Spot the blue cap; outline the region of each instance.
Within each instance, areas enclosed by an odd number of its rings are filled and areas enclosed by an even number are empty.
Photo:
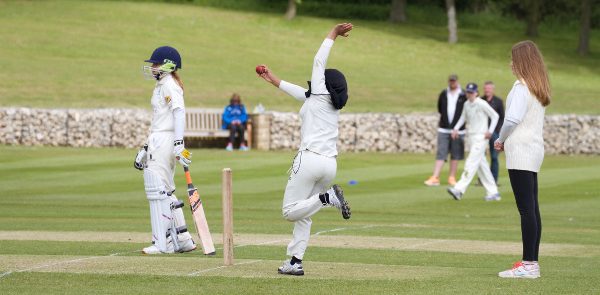
[[[471,82],[466,85],[466,92],[478,92],[478,88],[477,84]]]

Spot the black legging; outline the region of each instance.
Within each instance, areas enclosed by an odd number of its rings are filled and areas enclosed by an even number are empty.
[[[230,133],[229,142],[233,144],[235,140],[235,136],[237,132],[239,135],[240,143],[241,145],[245,144],[244,135],[245,130],[245,126],[242,124],[236,125],[232,124],[231,123],[229,127]]]
[[[538,201],[538,184],[536,172],[521,170],[513,170],[509,169],[508,171],[511,184],[515,197],[517,206],[521,217],[521,225],[523,248],[523,261],[538,261],[538,257],[542,226]]]

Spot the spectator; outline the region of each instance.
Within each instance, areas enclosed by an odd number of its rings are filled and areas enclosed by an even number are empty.
[[[498,123],[489,141],[489,148],[491,160],[490,169],[496,183],[498,183],[499,166],[498,157],[498,152],[494,148],[494,142],[498,139],[500,130],[501,130],[504,119],[504,107],[502,99],[495,95],[495,84],[491,81],[487,81],[484,85],[484,94],[483,99],[488,102],[493,109],[498,113],[499,117]],[[490,124],[490,120],[488,120],[488,124]]]
[[[438,99],[438,111],[440,114],[439,128],[437,134],[437,147],[436,160],[433,175],[423,183],[428,186],[440,186],[439,176],[449,153],[451,158],[450,165],[450,171],[448,180],[448,184],[453,187],[456,183],[456,173],[458,165],[458,161],[464,159],[464,142],[465,126],[459,126],[458,135],[455,139],[451,137],[452,131],[458,122],[463,110],[463,106],[466,100],[466,97],[458,81],[458,77],[455,73],[448,77],[448,88],[441,92]]]
[[[542,225],[538,197],[538,176],[544,157],[544,147],[543,130],[545,111],[550,102],[551,90],[546,67],[541,53],[533,41],[523,41],[514,45],[512,49],[511,64],[512,71],[517,79],[507,97],[507,107],[505,119],[499,138],[495,143],[496,150],[505,152],[507,169],[512,189],[514,193],[518,210],[521,217],[521,230],[523,246],[523,253],[522,260],[514,264],[513,268],[499,273],[499,277],[506,278],[524,278],[535,279],[540,277],[540,268],[538,260],[542,229]]]
[[[223,124],[222,128],[230,131],[229,141],[226,147],[227,151],[233,151],[233,144],[236,138],[236,133],[240,142],[240,151],[247,151],[248,149],[245,141],[244,134],[246,126],[247,120],[247,115],[245,107],[241,102],[241,98],[239,94],[234,93],[230,100],[230,104],[225,107],[222,117]]]

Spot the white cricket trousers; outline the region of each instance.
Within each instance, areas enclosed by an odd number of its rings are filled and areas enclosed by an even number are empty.
[[[175,189],[174,179],[176,164],[173,152],[174,146],[174,133],[171,131],[164,131],[162,132],[152,132],[148,139],[147,167],[144,169],[149,171],[159,179],[158,193],[163,190],[168,194],[170,202],[177,202],[177,197],[172,193]],[[186,224],[182,208],[174,210],[175,226],[185,226]],[[153,222],[152,220],[163,218],[166,214],[168,217],[170,212],[163,212],[163,214],[153,214],[151,205],[151,224],[156,224],[157,221]],[[192,239],[188,231],[178,235],[178,241],[183,242]],[[153,228],[153,241],[158,241],[156,235],[166,231],[166,228]],[[146,187],[154,187],[154,184],[145,183]],[[150,201],[154,196],[147,196]]]
[[[320,155],[306,150],[298,152],[294,159],[289,179],[285,190],[282,211],[284,218],[289,221],[294,222],[293,239],[289,244],[287,250],[287,255],[303,259],[310,236],[310,231],[312,222],[310,217],[324,207],[319,198],[319,194],[326,192],[336,175],[337,165],[336,158]]]
[[[465,162],[464,170],[459,181],[457,183],[454,188],[463,193],[465,193],[468,186],[476,174],[477,174],[486,190],[488,195],[490,195],[498,193],[498,189],[486,159],[485,153],[489,145],[489,140],[482,134],[477,134],[475,135],[469,135],[469,148],[470,150],[467,158]]]
[[[148,139],[147,169],[157,174],[168,192],[175,190],[174,178],[175,170],[175,161],[173,153],[174,145],[174,133],[170,131],[166,131],[164,132],[155,132],[151,133]]]

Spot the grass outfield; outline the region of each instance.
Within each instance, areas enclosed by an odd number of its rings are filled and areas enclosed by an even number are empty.
[[[443,188],[426,188],[421,183],[429,175],[432,164],[432,155],[362,154],[343,154],[339,157],[337,182],[342,183],[353,208],[352,218],[346,222],[333,208],[324,209],[313,218],[313,235],[305,259],[306,276],[294,278],[277,275],[275,270],[283,260],[292,225],[281,218],[280,207],[288,169],[294,152],[266,152],[230,153],[212,150],[194,150],[193,177],[201,193],[215,241],[220,242],[220,169],[230,166],[234,172],[234,198],[236,266],[223,268],[220,250],[217,257],[205,257],[199,252],[156,257],[143,256],[138,252],[150,239],[147,201],[144,196],[141,173],[131,167],[134,150],[109,149],[35,148],[2,146],[0,150],[0,184],[3,189],[0,200],[0,289],[3,294],[70,294],[93,293],[113,294],[162,292],[259,293],[453,293],[599,293],[600,236],[598,208],[600,204],[599,157],[547,156],[540,176],[540,198],[544,226],[541,254],[542,278],[534,281],[502,280],[495,275],[519,258],[520,244],[519,219],[505,171],[501,175],[502,202],[487,203],[482,200],[484,188],[471,186],[462,202],[452,201]],[[182,198],[183,174],[178,171],[176,180]],[[358,184],[351,186],[345,183],[357,179]]]
[[[187,106],[223,107],[233,91],[240,93],[251,110],[259,101],[269,109],[288,111],[298,109],[297,102],[255,77],[255,64],[266,63],[284,79],[303,85],[310,76],[312,58],[327,31],[337,20],[301,16],[291,22],[285,21],[281,14],[243,12],[181,4],[84,1],[0,1],[0,57],[0,106],[65,107],[148,107],[153,82],[142,80],[141,65],[155,47],[169,43],[179,49],[184,57],[182,75],[186,89]],[[485,15],[467,18],[460,14],[459,45],[447,45],[447,29],[437,21],[433,25],[424,24],[391,25],[385,22],[355,20],[357,27],[349,39],[337,42],[328,66],[343,69],[349,81],[351,99],[347,112],[434,112],[437,97],[449,73],[458,72],[464,85],[469,81],[495,80],[499,96],[506,97],[514,80],[508,65],[511,45],[523,39],[523,23],[496,16],[485,19]],[[554,93],[549,113],[599,113],[594,107],[600,88],[600,38],[597,30],[592,31],[591,54],[587,59],[575,55],[578,33],[571,28],[552,28],[541,25],[541,38],[536,39],[546,57]]]

